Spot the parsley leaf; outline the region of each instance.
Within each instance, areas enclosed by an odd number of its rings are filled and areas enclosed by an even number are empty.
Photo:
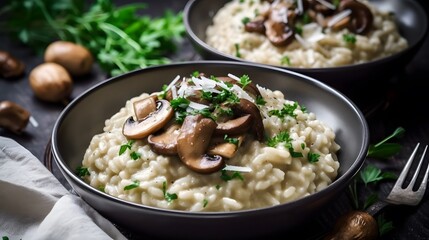
[[[80,166],[78,167],[77,167],[76,171],[78,176],[82,178],[82,177],[89,176],[90,174],[89,170],[88,169],[88,168]]]
[[[302,153],[300,152],[295,152],[293,147],[292,146],[292,140],[290,137],[288,132],[284,131],[282,131],[273,137],[268,139],[267,141],[267,145],[270,147],[275,147],[281,143],[283,143],[286,148],[288,148],[289,151],[291,155],[291,157],[296,158],[303,157]]]
[[[240,81],[239,81],[242,86],[243,89],[249,84],[252,82],[249,77],[248,75],[244,75],[240,77]]]
[[[237,146],[238,146],[239,142],[239,139],[237,138],[231,138],[227,136],[229,135],[225,134],[224,139],[226,142],[231,143]]]
[[[353,34],[343,34],[343,39],[346,43],[355,44],[356,42],[356,36]]]
[[[140,182],[137,180],[136,179],[133,183],[124,187],[124,190],[129,190],[139,187]]]
[[[132,144],[134,144],[135,140],[129,140],[127,143],[120,146],[119,155],[122,155],[127,149],[131,149]]]
[[[226,181],[225,182],[235,179],[239,179],[243,181],[244,181],[244,179],[242,175],[241,176],[240,172],[234,171],[232,175],[229,175],[226,170],[221,170],[221,176],[220,176],[222,180]]]
[[[298,108],[298,104],[299,103],[295,102],[292,104],[284,104],[282,109],[275,110],[271,110],[268,112],[269,116],[276,116],[283,119],[284,118],[287,116],[296,117],[296,114],[293,112]]]
[[[167,185],[167,184],[164,180],[163,185],[163,192],[165,200],[167,200],[168,203],[170,203],[174,200],[178,198],[177,194],[173,193],[174,194],[169,193],[166,191]]]
[[[262,96],[259,95],[257,96],[255,101],[257,105],[265,105],[266,103],[266,102]]]
[[[401,127],[398,127],[393,133],[378,143],[374,145],[370,145],[368,151],[367,156],[370,157],[382,159],[385,159],[394,155],[400,151],[401,149],[401,145],[396,143],[388,143],[386,142],[394,138],[399,138],[403,136],[405,132],[405,129]]]
[[[396,175],[392,173],[388,172],[386,173],[382,173],[382,171],[378,168],[373,165],[368,165],[361,171],[360,172],[360,176],[362,180],[365,184],[366,185],[370,183],[375,183],[382,180],[387,179],[396,179]]]
[[[281,59],[281,65],[286,65],[291,66],[290,58],[287,56],[283,56]]]
[[[235,51],[235,56],[239,58],[241,58],[240,49],[240,47],[238,43],[236,43],[235,45],[234,43]]]
[[[137,152],[134,151],[130,153],[130,157],[134,160],[136,160],[140,158],[141,156],[141,154]]]
[[[308,161],[311,163],[315,163],[319,161],[320,154],[309,152],[308,155]]]
[[[206,200],[205,198],[203,201],[203,207],[205,208],[207,206],[208,202],[207,198]]]

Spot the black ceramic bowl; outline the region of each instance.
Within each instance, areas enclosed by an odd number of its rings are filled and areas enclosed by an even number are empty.
[[[317,215],[321,209],[334,202],[336,197],[347,188],[350,181],[359,170],[365,159],[368,147],[369,135],[366,121],[359,109],[346,97],[329,86],[306,76],[283,69],[246,63],[217,61],[200,61],[150,67],[110,79],[91,88],[71,102],[60,115],[54,126],[52,136],[52,154],[62,173],[77,193],[94,208],[107,218],[133,232],[156,237],[177,239],[184,238],[206,239],[222,237],[222,239],[230,239],[257,237],[288,230]],[[187,76],[196,70],[212,75],[219,76],[231,73],[237,76],[248,74],[255,83],[270,89],[276,89],[284,92],[288,99],[297,101],[335,130],[336,140],[341,146],[338,156],[341,165],[338,178],[324,190],[292,202],[271,207],[242,211],[201,213],[168,210],[131,203],[106,194],[88,185],[75,173],[75,169],[82,164],[85,151],[94,135],[102,132],[106,120],[124,106],[127,100],[144,92],[149,93],[158,91],[178,75]]]
[[[370,0],[370,2],[378,8],[384,11],[389,11],[394,13],[400,33],[409,43],[409,47],[405,50],[391,56],[365,63],[338,67],[322,68],[302,68],[284,67],[284,68],[310,76],[324,82],[342,92],[349,97],[365,112],[366,109],[371,109],[374,102],[384,98],[383,94],[386,90],[391,79],[394,75],[405,69],[405,67],[410,61],[420,47],[426,34],[428,26],[428,19],[424,10],[417,1],[411,0]],[[184,12],[184,20],[187,33],[190,40],[196,50],[204,59],[219,60],[247,61],[235,56],[223,53],[205,43],[207,27],[212,24],[212,19],[216,12],[226,4],[230,0],[190,0],[185,7]]]

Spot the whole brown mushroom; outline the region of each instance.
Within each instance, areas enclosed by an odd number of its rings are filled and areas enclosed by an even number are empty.
[[[66,102],[72,91],[73,86],[73,82],[71,77],[65,68],[58,64],[54,63],[43,63],[36,67],[30,72],[29,81],[31,87],[36,97],[44,101],[53,102]]]
[[[374,240],[378,238],[379,233],[377,221],[372,217],[369,213],[361,211],[351,211],[338,219],[331,233],[328,234],[323,240],[341,240],[345,239],[364,240]]]
[[[45,51],[44,58],[45,62],[53,62],[58,64],[62,66],[72,75],[77,76],[81,76],[87,74],[91,71],[93,64],[94,60],[91,54],[88,49],[82,46],[71,42],[65,41],[57,41],[50,44]]]
[[[4,51],[0,51],[0,77],[8,78],[12,78],[21,76],[24,72],[25,67],[23,62],[20,60],[16,58],[8,52]]]
[[[11,101],[4,101],[0,102],[0,128],[4,128],[9,130],[15,133],[21,133],[28,123],[29,122],[30,114],[27,110],[18,104]]]

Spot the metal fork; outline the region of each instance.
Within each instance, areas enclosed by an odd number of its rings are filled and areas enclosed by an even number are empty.
[[[410,182],[407,186],[403,188],[404,182],[406,177],[409,173],[410,169],[420,145],[420,143],[418,143],[407,161],[405,166],[393,187],[391,191],[388,195],[384,201],[379,201],[374,204],[367,209],[367,212],[374,216],[376,214],[383,208],[389,204],[400,205],[409,205],[413,206],[418,205],[423,198],[426,190],[428,180],[429,170],[429,164],[426,168],[425,174],[420,185],[417,190],[412,190],[416,187],[415,184],[423,164],[427,149],[429,145],[426,145],[423,152],[418,165],[412,178]]]

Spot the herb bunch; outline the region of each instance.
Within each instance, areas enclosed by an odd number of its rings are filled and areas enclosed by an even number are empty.
[[[119,7],[115,6],[111,0],[97,0],[88,5],[84,0],[26,0],[16,1],[10,0],[8,4],[0,10],[0,28],[41,54],[48,44],[55,40],[70,41],[82,45],[89,49],[103,70],[113,76],[152,65],[164,64],[172,61],[165,56],[176,51],[178,41],[183,37],[184,29],[182,22],[182,13],[174,14],[168,10],[162,17],[154,18],[139,15],[139,11],[146,8],[146,4],[131,4]]]
[[[405,131],[402,127],[398,127],[393,133],[378,143],[370,145],[367,153],[368,161],[366,165],[353,180],[349,186],[349,191],[352,202],[355,209],[360,209],[365,210],[377,201],[379,198],[378,194],[374,191],[382,181],[395,180],[397,177],[393,172],[383,171],[373,164],[370,160],[380,159],[385,160],[397,154],[401,149],[401,144],[388,142],[395,138],[399,138],[403,136]],[[383,214],[380,214],[377,218],[377,223],[378,221],[380,235],[383,235],[393,229],[392,222],[385,219]]]

